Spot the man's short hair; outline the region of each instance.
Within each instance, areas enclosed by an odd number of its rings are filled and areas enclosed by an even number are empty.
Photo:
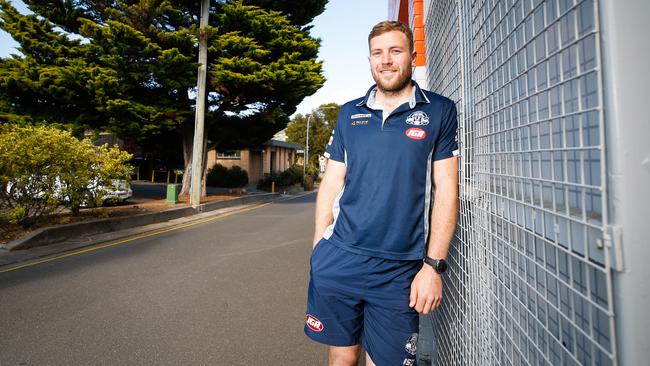
[[[406,36],[409,43],[409,51],[411,54],[414,50],[414,39],[412,31],[409,26],[401,22],[397,21],[382,21],[374,26],[371,31],[368,37],[368,46],[372,38],[376,37],[388,32],[393,31],[397,31],[402,33]]]

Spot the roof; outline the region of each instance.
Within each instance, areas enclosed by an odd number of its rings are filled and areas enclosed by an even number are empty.
[[[268,146],[281,147],[298,150],[303,148],[303,146],[298,144],[281,141],[272,139],[263,144],[263,146]]]

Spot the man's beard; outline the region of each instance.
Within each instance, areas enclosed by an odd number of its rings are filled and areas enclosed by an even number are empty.
[[[398,79],[389,84],[385,83],[380,77],[376,76],[381,74],[379,73],[381,72],[373,73],[373,78],[377,84],[377,88],[383,93],[390,94],[397,94],[403,90],[411,84],[412,74],[411,68],[407,68],[404,73],[400,75]]]

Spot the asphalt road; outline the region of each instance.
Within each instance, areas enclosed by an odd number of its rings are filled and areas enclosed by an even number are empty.
[[[315,194],[300,198],[276,203],[202,224],[51,262],[0,274],[0,365],[326,365],[325,348],[308,340],[302,332],[304,317]]]

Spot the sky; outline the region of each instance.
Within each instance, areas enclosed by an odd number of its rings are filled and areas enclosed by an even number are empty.
[[[19,53],[16,49],[18,43],[13,40],[4,30],[0,29],[0,58],[6,58],[13,53]],[[18,9],[21,13],[28,13],[29,11],[23,2],[19,0],[9,0],[12,5]]]
[[[313,95],[306,97],[298,107],[297,113],[305,114],[322,104],[333,102],[341,104],[364,95],[367,90],[374,82],[371,75],[368,60],[367,36],[373,26],[380,21],[385,20],[388,14],[388,0],[330,0],[325,11],[313,20],[312,36],[321,39],[321,46],[318,59],[323,61],[323,73],[327,80],[322,88]]]
[[[306,97],[298,107],[296,113],[306,114],[320,105],[333,102],[341,104],[358,97],[362,96],[373,83],[368,62],[367,36],[373,25],[387,18],[388,10],[388,0],[330,0],[326,6],[326,10],[313,21],[311,35],[322,40],[318,59],[323,61],[323,73],[327,80],[322,88],[313,95]],[[15,49],[17,43],[5,32],[0,29],[0,57],[5,58],[12,53],[18,53]],[[22,12],[28,11],[21,1],[12,0],[13,4]]]

